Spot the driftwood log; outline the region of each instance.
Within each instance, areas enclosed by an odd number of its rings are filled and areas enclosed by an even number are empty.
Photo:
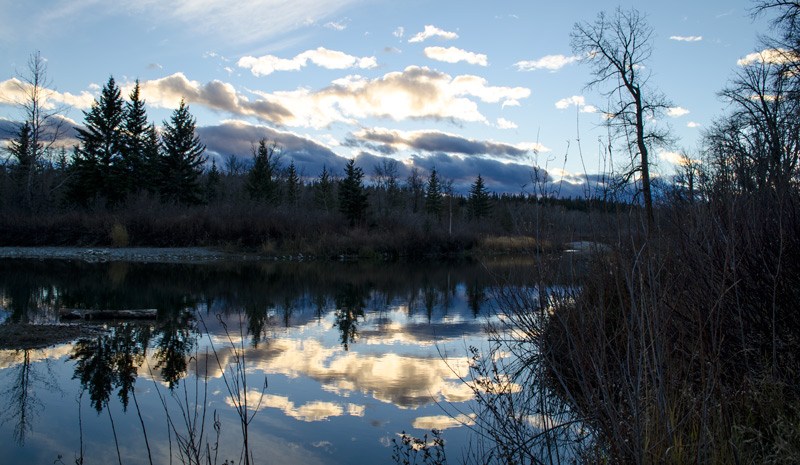
[[[78,320],[80,319],[89,321],[94,320],[149,320],[156,319],[157,313],[157,309],[139,309],[115,310],[65,309],[61,309],[61,316],[62,320]]]

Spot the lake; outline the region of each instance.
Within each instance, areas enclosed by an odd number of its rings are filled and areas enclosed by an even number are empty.
[[[58,323],[61,314],[74,310],[157,310],[154,320],[90,322],[103,332],[68,343],[40,349],[0,351],[0,435],[5,445],[0,451],[1,463],[119,463],[182,463],[188,451],[211,455],[211,463],[245,463],[242,454],[246,422],[247,446],[255,463],[284,464],[392,463],[402,431],[419,438],[433,429],[441,430],[448,459],[458,459],[470,443],[470,425],[474,411],[472,388],[460,379],[469,375],[469,347],[483,348],[487,343],[486,324],[496,303],[497,282],[525,283],[525,267],[510,259],[421,264],[272,261],[250,261],[183,264],[0,259],[0,321]]]

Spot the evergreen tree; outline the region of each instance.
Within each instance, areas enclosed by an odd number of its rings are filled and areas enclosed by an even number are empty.
[[[158,185],[158,141],[154,126],[148,124],[145,103],[140,97],[140,87],[138,79],[125,107],[126,111],[125,119],[123,123],[124,133],[124,150],[122,154],[124,174],[125,188],[129,193],[141,189],[155,190]]]
[[[300,185],[300,179],[295,168],[294,161],[292,161],[287,171],[286,190],[286,200],[288,204],[295,208],[296,208],[299,197]]]
[[[92,108],[85,114],[85,129],[77,128],[77,137],[81,143],[76,153],[72,168],[72,181],[68,189],[68,196],[74,201],[85,204],[89,199],[99,195],[113,204],[119,201],[125,193],[123,183],[119,183],[125,172],[122,154],[125,148],[124,127],[125,111],[119,89],[112,76],[102,90],[100,100],[93,103]]]
[[[470,216],[475,219],[477,219],[488,216],[491,210],[491,207],[489,194],[480,174],[478,174],[476,181],[472,184],[469,196],[469,206]]]
[[[165,121],[162,139],[163,156],[162,171],[162,192],[165,197],[184,204],[190,204],[199,203],[201,199],[201,189],[199,183],[199,178],[203,171],[203,165],[207,158],[202,156],[205,147],[195,134],[196,119],[189,112],[188,107],[182,98],[178,108],[174,111],[170,121]]]
[[[218,196],[218,187],[220,183],[221,175],[216,165],[216,161],[212,160],[211,168],[207,171],[205,180],[204,191],[204,195],[205,203],[209,204],[215,201]]]
[[[262,138],[259,142],[257,148],[253,147],[253,163],[248,173],[248,178],[246,188],[251,198],[258,200],[264,200],[269,203],[273,203],[277,195],[277,184],[275,177],[279,165],[280,157],[276,152],[277,145],[275,143],[268,145],[266,139]]]
[[[442,187],[435,168],[433,168],[429,178],[426,192],[425,205],[425,209],[426,213],[440,217],[442,206]]]
[[[334,197],[333,193],[334,189],[334,180],[323,164],[323,169],[314,186],[314,199],[316,204],[319,208],[323,208],[328,213],[334,206]]]
[[[362,219],[368,206],[367,194],[362,183],[363,175],[363,170],[355,166],[355,162],[352,158],[347,164],[345,168],[345,178],[340,182],[338,195],[339,199],[339,209],[349,221],[351,226]]]
[[[26,191],[26,185],[30,170],[33,169],[34,161],[34,151],[31,127],[29,123],[25,122],[20,128],[17,137],[9,142],[8,151],[13,159],[16,163],[9,168],[14,181],[18,184],[16,188]]]

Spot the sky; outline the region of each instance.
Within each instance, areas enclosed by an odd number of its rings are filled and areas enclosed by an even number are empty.
[[[586,88],[592,70],[569,46],[575,22],[592,22],[602,10],[611,15],[616,8],[637,8],[653,29],[652,56],[645,66],[651,85],[671,101],[670,111],[654,124],[669,127],[676,144],[656,150],[655,173],[666,178],[675,173],[676,152],[698,150],[703,130],[726,112],[727,104],[717,95],[748,55],[761,50],[759,36],[769,33],[769,17],[752,18],[750,0],[650,1],[627,3],[592,1],[350,0],[158,0],[38,0],[27,2],[0,0],[0,127],[5,128],[22,117],[15,100],[14,79],[26,74],[28,58],[37,50],[46,61],[54,104],[70,106],[65,115],[74,125],[82,125],[85,112],[112,75],[126,96],[138,78],[151,120],[161,127],[183,97],[197,120],[197,131],[210,159],[222,166],[229,155],[252,158],[252,145],[263,137],[280,145],[285,166],[292,160],[307,179],[317,176],[324,165],[338,173],[352,157],[369,177],[386,157],[399,161],[401,179],[415,166],[425,174],[434,168],[463,193],[480,173],[490,191],[534,193],[534,167],[545,170],[560,195],[583,195],[585,184],[611,169],[622,169],[626,155],[618,149],[610,160],[605,149],[608,139],[602,110],[609,105],[602,88]]]

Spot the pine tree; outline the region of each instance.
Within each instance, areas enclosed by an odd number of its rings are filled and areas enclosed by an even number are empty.
[[[469,208],[471,218],[477,219],[488,216],[490,214],[491,208],[490,200],[488,191],[484,184],[480,173],[471,187],[469,197]]]
[[[207,170],[204,187],[204,199],[206,204],[210,204],[216,200],[218,196],[218,187],[220,183],[221,175],[216,165],[216,161],[212,160],[211,168]]]
[[[129,193],[141,189],[156,190],[158,183],[158,140],[153,125],[148,124],[145,103],[140,96],[140,85],[137,79],[125,107],[127,112],[123,123],[124,133],[124,142],[123,161],[125,188]]]
[[[85,129],[77,128],[77,137],[81,142],[72,166],[72,181],[68,189],[68,196],[74,201],[84,204],[90,199],[99,195],[112,204],[120,201],[125,192],[121,180],[125,173],[122,155],[125,148],[125,140],[123,126],[125,113],[119,87],[116,84],[112,75],[102,90],[100,100],[93,103],[92,108],[85,114]]]
[[[292,161],[287,171],[286,190],[286,202],[294,208],[296,208],[299,197],[300,185],[300,179],[295,168],[294,161]]]
[[[347,164],[345,168],[345,178],[339,183],[339,208],[348,220],[352,226],[362,219],[368,206],[368,196],[365,190],[362,182],[363,176],[363,170],[355,166],[353,158]]]
[[[328,212],[334,207],[334,197],[333,193],[334,189],[334,180],[323,164],[323,169],[314,186],[314,199],[317,206]]]
[[[11,166],[11,175],[18,184],[18,188],[25,190],[29,172],[33,168],[34,162],[34,150],[30,123],[26,122],[20,128],[17,137],[9,141],[8,151],[13,159],[17,162]]]
[[[279,167],[280,155],[276,153],[277,144],[273,143],[268,145],[266,139],[262,138],[259,142],[257,148],[253,147],[253,163],[248,173],[248,177],[246,188],[251,198],[258,200],[264,200],[271,204],[275,201],[277,194],[277,183],[275,179],[276,172]]]
[[[435,168],[433,168],[429,177],[425,201],[425,209],[426,213],[440,217],[442,206],[442,188]]]
[[[178,108],[174,111],[170,121],[165,121],[162,139],[163,156],[162,171],[162,192],[165,197],[184,204],[192,204],[199,203],[201,199],[201,189],[199,183],[199,178],[203,171],[203,165],[207,158],[202,156],[205,147],[195,134],[196,119],[190,114],[188,107],[182,98]]]

